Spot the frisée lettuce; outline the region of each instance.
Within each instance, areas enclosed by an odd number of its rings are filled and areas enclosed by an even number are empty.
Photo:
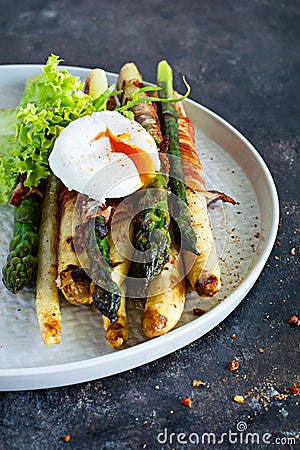
[[[19,105],[14,110],[1,110],[0,120],[0,203],[9,201],[12,190],[15,186],[20,175],[26,175],[25,186],[38,186],[39,182],[50,174],[48,158],[55,141],[61,130],[74,120],[91,113],[105,109],[107,99],[111,96],[115,89],[114,85],[98,98],[94,99],[83,92],[84,83],[77,77],[72,75],[64,68],[58,68],[61,61],[57,55],[50,55],[40,75],[35,77],[25,91]]]
[[[116,84],[112,85],[98,97],[94,98],[83,91],[84,83],[79,77],[74,76],[65,68],[59,67],[61,60],[58,56],[51,54],[42,69],[41,74],[36,74],[26,82],[23,96],[19,105],[14,108],[0,111],[0,203],[9,202],[13,190],[17,184],[21,175],[24,185],[28,187],[37,187],[41,181],[47,178],[50,173],[48,158],[52,150],[56,139],[60,133],[69,123],[86,115],[105,110],[108,98],[119,94],[123,91],[116,91]],[[190,94],[190,87],[183,77],[187,90],[183,97],[162,99],[157,96],[143,95],[152,91],[161,90],[159,86],[143,86],[135,94],[132,100],[123,106],[119,105],[114,110],[121,113],[131,120],[135,117],[130,109],[138,103],[165,102],[175,102],[184,100]]]

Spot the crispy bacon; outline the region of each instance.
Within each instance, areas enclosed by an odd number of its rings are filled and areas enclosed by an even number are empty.
[[[205,193],[207,205],[209,205],[213,202],[217,200],[220,200],[224,202],[230,203],[234,205],[238,204],[237,203],[233,198],[222,192],[215,190],[210,190]]]
[[[186,117],[182,116],[178,116],[178,133],[180,137],[180,148],[182,160],[182,165],[184,176],[185,182],[187,186],[196,191],[206,191],[202,165],[199,158],[194,142],[194,131],[193,126],[190,120]]]
[[[28,187],[24,186],[24,182],[26,178],[26,176],[22,175],[18,183],[12,193],[11,199],[10,202],[13,206],[18,206],[21,201],[33,194],[36,194],[43,198],[43,195],[40,189],[41,188],[32,187]]]
[[[65,185],[62,185],[60,191],[59,199],[60,211],[60,215],[63,210],[67,202],[77,195],[77,192],[73,190],[69,190]]]
[[[112,208],[110,206],[106,208],[102,210],[103,209],[98,209],[86,216],[86,220],[88,221],[89,220],[97,217],[100,216],[104,217],[106,223],[107,223],[110,217]]]
[[[224,202],[228,202],[234,205],[236,204],[234,199],[222,192],[214,190],[207,191],[204,178],[202,165],[195,145],[194,136],[194,126],[190,119],[187,118],[181,102],[174,103],[178,114],[178,132],[180,140],[180,147],[184,177],[186,185],[193,190],[199,193],[203,193],[206,199],[207,205],[219,199]],[[176,94],[177,98],[178,94]]]
[[[159,120],[158,118],[157,111],[153,104],[147,104],[142,103],[135,105],[132,109],[133,114],[134,112],[135,120],[139,123],[146,129],[151,129],[151,134],[154,139],[159,146],[162,140],[162,137]],[[141,97],[147,97],[147,95],[141,95]]]

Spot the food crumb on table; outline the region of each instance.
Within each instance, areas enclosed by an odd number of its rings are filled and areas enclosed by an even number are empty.
[[[287,399],[287,395],[285,394],[281,394],[277,395],[274,395],[273,398],[274,400],[278,400],[280,401],[285,400]]]
[[[292,384],[294,385],[291,385],[289,389],[292,394],[295,395],[299,395],[300,393],[300,388],[298,388],[296,384]]]
[[[300,326],[300,320],[298,316],[294,315],[289,319],[289,323],[293,326]]]
[[[206,386],[206,383],[202,381],[194,379],[192,384],[193,384],[194,387],[204,386],[202,387]]]
[[[244,403],[244,397],[240,395],[236,395],[233,399],[235,402],[240,403]]]
[[[239,361],[233,360],[231,361],[230,361],[228,365],[229,365],[229,369],[231,372],[237,370],[239,368],[240,364],[237,362]]]

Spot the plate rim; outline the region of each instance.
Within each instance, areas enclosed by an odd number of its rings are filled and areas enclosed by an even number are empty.
[[[258,278],[266,263],[272,250],[278,230],[279,216],[279,201],[276,186],[270,171],[257,149],[239,130],[218,114],[188,97],[185,102],[190,103],[214,120],[220,123],[239,139],[253,156],[257,164],[262,171],[269,189],[272,203],[272,225],[256,265],[239,285],[228,297],[202,316],[185,325],[157,338],[140,343],[133,346],[96,357],[60,364],[19,368],[12,368],[0,369],[0,391],[26,390],[59,387],[98,379],[117,374],[154,361],[182,348],[203,336],[228,317],[244,299]],[[6,64],[0,66],[0,70],[41,69],[45,64]],[[77,66],[61,65],[62,68],[87,74],[91,68]],[[127,364],[122,364],[122,368],[115,372],[114,365],[121,360],[127,361]],[[55,375],[63,375],[61,380],[49,380]],[[102,365],[107,367],[102,374],[96,373]],[[117,76],[115,72],[106,71],[107,75],[113,77]],[[199,331],[193,335],[193,331]],[[158,350],[154,353],[150,350]],[[70,381],[66,379],[70,375]],[[80,375],[83,371],[85,375]]]

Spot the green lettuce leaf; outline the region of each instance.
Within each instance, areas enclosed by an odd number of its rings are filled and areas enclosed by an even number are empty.
[[[113,83],[105,92],[95,99],[83,92],[84,83],[77,77],[72,75],[64,68],[59,67],[61,60],[57,55],[50,55],[41,73],[35,75],[26,81],[24,94],[18,107],[0,111],[0,203],[9,201],[13,190],[17,183],[20,175],[26,175],[24,184],[29,187],[33,186],[37,187],[42,179],[46,178],[50,173],[48,158],[52,150],[56,139],[62,130],[71,122],[85,115],[100,111],[105,110],[108,98],[113,95],[117,95],[122,91],[115,91],[116,87]],[[164,99],[149,96],[140,97],[143,93],[161,89],[156,86],[144,86],[136,94],[133,99],[124,106],[118,105],[115,109],[133,121],[134,116],[130,108],[139,103],[148,103],[156,101],[168,101],[173,102],[182,100],[188,96],[190,89],[184,78],[188,93],[177,99]]]
[[[38,186],[41,180],[50,174],[48,158],[55,141],[61,130],[71,122],[85,115],[105,109],[107,98],[112,95],[112,87],[102,94],[101,98],[93,99],[88,95],[83,93],[84,84],[79,78],[72,75],[65,69],[58,67],[61,61],[57,55],[50,55],[39,77],[33,77],[27,85],[21,101],[18,107],[8,113],[0,113],[0,203],[9,201],[12,191],[15,186],[20,175],[26,175],[25,186]]]

